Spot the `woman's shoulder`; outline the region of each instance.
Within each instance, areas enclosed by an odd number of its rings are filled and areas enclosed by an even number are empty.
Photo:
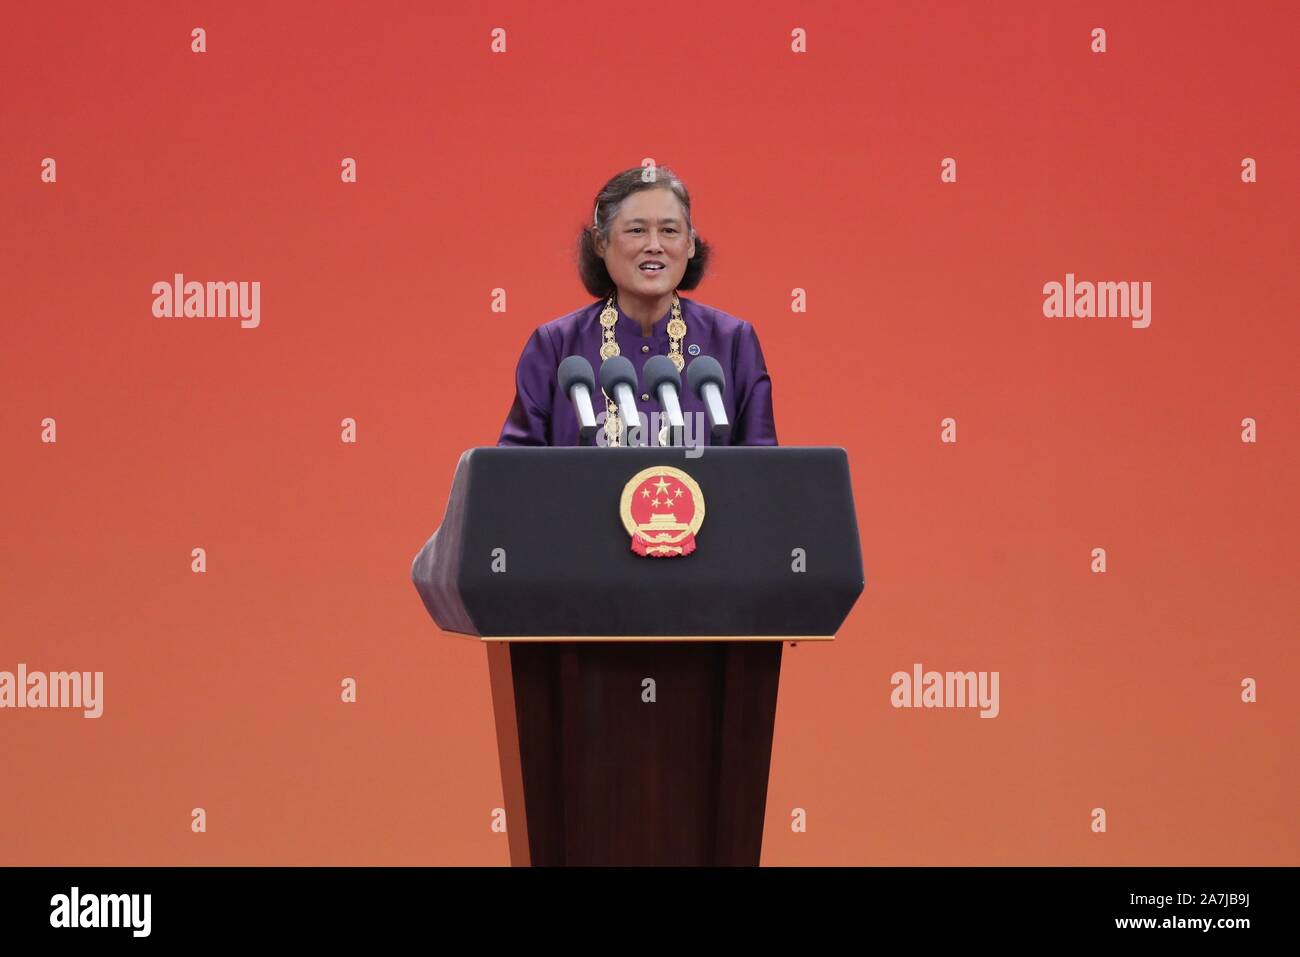
[[[591,321],[604,303],[598,300],[569,313],[544,323],[538,328],[545,333],[560,338],[580,328]]]
[[[747,333],[753,332],[754,326],[750,322],[721,309],[693,299],[682,298],[681,303],[682,319],[686,319],[686,326],[690,327],[693,318],[703,333],[706,330],[717,338],[728,339]]]
[[[571,349],[584,328],[588,328],[595,318],[601,303],[597,301],[567,314],[543,323],[536,327],[531,334],[525,347],[525,351],[544,351],[548,353],[561,354],[563,350]]]

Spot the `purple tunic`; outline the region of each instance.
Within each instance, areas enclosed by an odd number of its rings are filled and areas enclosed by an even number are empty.
[[[605,301],[599,300],[575,312],[539,326],[527,341],[516,369],[516,396],[497,444],[505,446],[573,446],[578,444],[578,422],[571,400],[558,389],[557,368],[562,360],[573,353],[587,358],[599,378],[602,329],[598,320]],[[681,345],[685,360],[681,404],[689,426],[692,413],[705,416],[705,406],[686,386],[686,373],[695,354],[712,356],[722,366],[726,381],[723,399],[732,427],[731,445],[777,445],[772,405],[771,384],[757,336],[750,323],[678,295],[687,331]],[[650,337],[643,336],[640,326],[619,308],[615,335],[622,354],[631,361],[640,379],[645,364],[652,356],[668,354],[669,340],[666,329],[672,310],[654,323]],[[649,415],[663,410],[655,395],[637,394],[637,411]],[[604,398],[598,383],[592,403],[598,418],[604,410]],[[710,443],[706,417],[703,428],[694,430],[698,446]]]

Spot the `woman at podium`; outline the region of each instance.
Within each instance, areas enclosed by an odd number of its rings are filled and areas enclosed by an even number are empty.
[[[731,426],[731,445],[777,445],[772,403],[771,384],[757,335],[750,323],[678,294],[696,288],[705,275],[710,249],[692,228],[690,195],[681,180],[667,167],[634,168],[615,175],[597,194],[591,226],[583,228],[577,241],[580,280],[597,301],[537,328],[525,345],[516,370],[516,395],[497,444],[507,446],[570,446],[579,444],[579,426],[570,399],[558,387],[557,367],[568,355],[583,355],[598,372],[601,363],[617,354],[629,358],[641,382],[643,366],[652,356],[667,356],[682,374],[681,407],[686,420],[686,444],[704,445],[710,442],[704,403],[686,386],[686,370],[694,357],[711,356],[721,365],[726,380],[723,401]],[[593,398],[604,444],[623,444],[613,404],[597,385]],[[656,396],[643,391],[637,394],[637,411],[648,418],[663,411]]]

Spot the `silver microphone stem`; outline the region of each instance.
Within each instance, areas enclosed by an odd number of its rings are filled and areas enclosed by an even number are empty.
[[[618,406],[620,416],[625,430],[629,430],[640,427],[640,418],[636,411],[634,394],[630,386],[625,383],[619,383],[615,388],[615,401]]]
[[[705,401],[711,421],[713,425],[725,427],[729,425],[720,389],[715,383],[709,382],[702,387],[702,396]]]
[[[671,428],[684,428],[684,420],[676,388],[670,383],[662,383],[658,390],[658,396],[667,416]]]
[[[590,392],[585,384],[578,383],[572,386],[570,393],[581,428],[585,429],[589,428],[595,430],[596,424]]]

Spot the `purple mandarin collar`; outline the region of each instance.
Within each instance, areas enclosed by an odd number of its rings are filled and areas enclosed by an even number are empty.
[[[643,333],[640,324],[625,314],[620,305],[616,303],[616,307],[618,315],[618,323],[617,327],[627,335],[639,338],[646,338]],[[666,313],[652,325],[650,339],[667,338],[666,326],[672,315],[671,304]],[[687,301],[679,296],[684,319],[687,312]],[[599,309],[596,316],[599,317]]]

